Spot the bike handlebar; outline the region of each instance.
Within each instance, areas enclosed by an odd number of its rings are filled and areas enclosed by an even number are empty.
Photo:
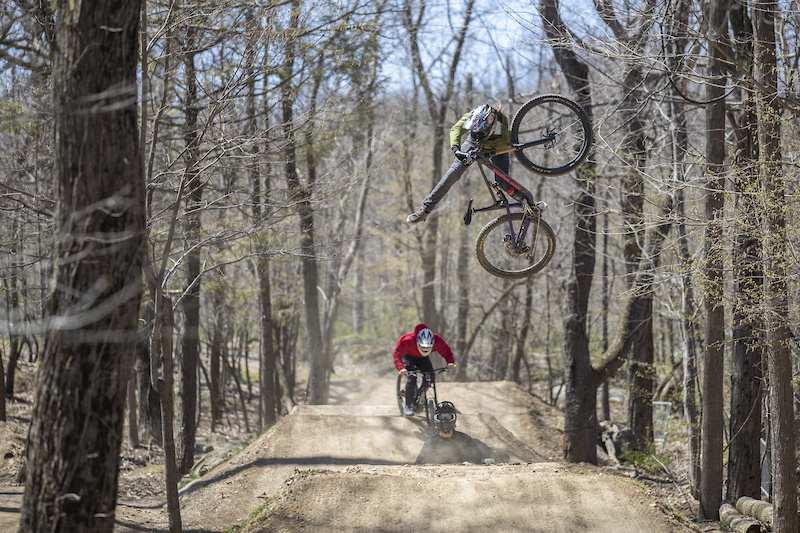
[[[440,367],[442,368],[437,368],[435,369],[431,372],[424,372],[417,370],[407,370],[408,375],[411,376],[411,375],[415,376],[421,373],[424,374],[431,374],[442,373],[447,371],[447,367]],[[402,374],[402,371],[398,371],[399,374]],[[453,366],[455,367],[455,363]]]

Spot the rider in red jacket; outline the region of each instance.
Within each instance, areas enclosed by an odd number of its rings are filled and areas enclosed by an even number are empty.
[[[455,366],[452,351],[449,346],[438,334],[434,334],[425,324],[418,324],[412,332],[406,333],[400,337],[393,354],[394,363],[399,372],[408,378],[406,386],[406,406],[403,413],[406,416],[413,416],[412,402],[416,392],[416,378],[408,376],[408,371],[412,370],[424,372],[433,372],[433,367],[428,355],[432,352],[438,352],[445,360],[447,364],[447,370],[451,370]]]

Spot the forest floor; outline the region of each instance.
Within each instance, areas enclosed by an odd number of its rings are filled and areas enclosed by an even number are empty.
[[[199,433],[198,441],[215,449],[206,457],[211,469],[180,488],[183,532],[242,532],[347,531],[351,532],[410,531],[484,532],[523,531],[614,533],[620,532],[677,533],[702,531],[690,521],[697,504],[667,478],[632,467],[609,467],[560,463],[564,414],[509,382],[438,382],[439,399],[453,401],[459,411],[458,429],[471,435],[495,465],[414,465],[414,461],[430,431],[421,417],[405,419],[397,414],[394,378],[353,376],[332,378],[330,406],[300,405],[262,435],[248,439],[229,434],[227,438]],[[115,533],[169,532],[163,485],[163,462],[158,448],[123,449]],[[25,415],[15,414],[0,426],[0,533],[17,531],[23,487],[18,478],[27,430]],[[30,399],[14,406],[13,413],[24,413]]]

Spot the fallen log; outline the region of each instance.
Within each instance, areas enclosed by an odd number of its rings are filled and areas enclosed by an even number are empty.
[[[739,497],[736,502],[736,509],[744,515],[750,516],[765,524],[768,528],[772,529],[773,506],[767,502],[748,497]]]
[[[753,518],[742,516],[730,502],[723,502],[719,511],[720,519],[725,523],[736,533],[761,533],[762,530],[761,523]]]

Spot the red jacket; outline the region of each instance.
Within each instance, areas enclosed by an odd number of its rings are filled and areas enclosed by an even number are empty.
[[[426,357],[419,352],[416,341],[417,334],[422,329],[428,328],[425,324],[418,324],[413,331],[403,334],[398,341],[393,354],[394,363],[398,371],[404,369],[405,367],[402,361],[403,357],[407,356],[419,358]],[[437,352],[445,359],[447,363],[454,363],[453,355],[449,346],[439,335],[434,333],[434,344],[431,352]]]

